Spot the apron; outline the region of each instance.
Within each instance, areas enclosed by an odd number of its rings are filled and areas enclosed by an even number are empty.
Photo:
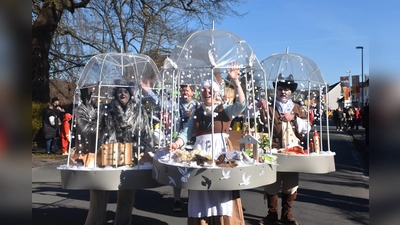
[[[232,216],[232,210],[233,206],[232,201],[232,191],[217,191],[211,190],[205,191],[189,190],[189,194],[188,199],[189,199],[188,210],[188,217],[193,217],[198,218],[202,217],[219,216],[225,215],[228,216]],[[203,151],[203,153],[212,154],[212,146],[214,149],[214,154],[216,157],[219,153],[227,151],[226,140],[229,135],[224,133],[214,133],[214,135],[210,134],[201,135],[196,137],[196,141],[192,149],[198,149]],[[213,135],[213,147],[211,140]]]

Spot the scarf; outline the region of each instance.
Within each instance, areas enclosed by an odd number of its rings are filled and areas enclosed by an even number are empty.
[[[285,103],[281,102],[277,99],[276,102],[276,107],[280,115],[283,113],[291,113],[293,108],[294,108],[294,104],[292,100],[290,99],[286,102]]]

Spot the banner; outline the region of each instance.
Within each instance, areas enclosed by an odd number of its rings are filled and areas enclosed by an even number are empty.
[[[340,78],[342,91],[344,99],[345,100],[349,100],[350,96],[349,78],[348,76],[343,76],[341,77]]]
[[[353,75],[352,78],[352,94],[360,93],[360,88],[359,75]]]
[[[341,78],[340,76],[341,87],[349,87],[349,77],[347,76],[342,76]]]

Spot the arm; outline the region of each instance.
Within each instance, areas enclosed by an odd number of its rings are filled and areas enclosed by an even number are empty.
[[[183,129],[181,130],[180,131],[178,136],[174,142],[168,145],[168,149],[171,151],[179,148],[183,146],[188,141],[188,137],[192,137],[193,133],[194,121],[194,114],[196,113],[192,113],[187,123],[185,124]]]
[[[239,79],[239,74],[240,70],[238,66],[237,62],[236,62],[229,64],[231,65],[231,69],[227,71],[229,75],[232,79],[232,83],[233,82],[236,99],[236,102],[243,103],[245,102],[245,95],[241,87]]]
[[[295,113],[292,117],[293,117],[292,120],[293,121],[297,124],[297,129],[299,132],[304,134],[310,131],[311,129],[310,123],[308,121],[308,116],[305,110],[299,105],[295,105],[296,110],[294,110],[294,114]]]
[[[298,117],[295,119],[298,126],[298,131],[304,134],[311,130],[311,126],[309,124],[307,120],[304,120]]]
[[[148,98],[151,104],[156,107],[162,108],[162,102],[158,95],[154,93],[150,87],[150,82],[148,79],[147,83],[141,82],[142,89],[146,92],[146,95],[150,98]],[[163,104],[167,106],[167,110],[170,111],[172,106],[172,105],[171,101],[164,101]]]
[[[228,117],[232,118],[237,116],[243,112],[246,106],[245,95],[242,88],[240,84],[239,77],[240,70],[238,66],[237,62],[235,62],[230,64],[231,68],[228,72],[229,76],[232,78],[232,82],[233,82],[236,100],[234,104],[229,106],[225,107],[225,111]]]

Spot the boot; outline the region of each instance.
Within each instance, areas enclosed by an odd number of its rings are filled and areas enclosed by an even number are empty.
[[[268,214],[263,220],[259,221],[259,225],[270,225],[278,222],[278,212],[277,214],[278,206],[278,195],[272,195],[266,194],[267,200],[268,209]]]
[[[298,225],[297,221],[294,219],[291,213],[291,208],[292,202],[296,199],[297,195],[297,193],[290,194],[286,194],[282,193],[282,205],[281,218],[280,222],[287,225]]]

